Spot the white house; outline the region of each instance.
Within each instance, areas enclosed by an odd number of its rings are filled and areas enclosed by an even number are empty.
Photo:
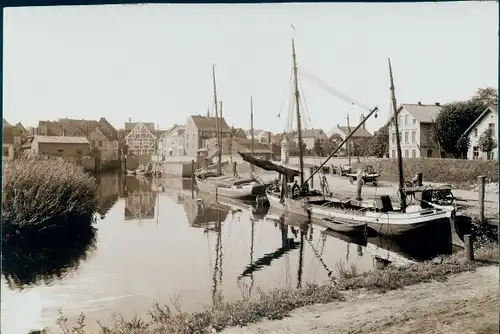
[[[175,124],[172,128],[165,132],[160,138],[158,148],[158,153],[167,156],[185,156],[186,154],[184,147],[184,140],[185,126]]]
[[[316,140],[323,144],[324,143],[328,140],[328,137],[326,133],[321,129],[303,129],[301,133],[302,135],[302,140],[305,144],[306,145],[306,149],[310,150],[314,149],[314,145]],[[295,143],[298,145],[298,135],[295,135],[294,138]]]
[[[485,132],[488,128],[492,130],[492,135],[494,139],[498,144],[496,125],[498,121],[498,108],[488,107],[471,125],[464,133],[463,136],[467,136],[470,140],[469,148],[467,154],[467,159],[476,160],[476,159],[489,160],[498,160],[498,148],[495,148],[492,152],[486,153],[481,151],[478,144],[480,136]]]
[[[441,155],[438,143],[433,138],[431,129],[435,120],[442,108],[439,103],[429,105],[425,105],[420,102],[416,104],[401,104],[398,110],[398,122],[401,147],[403,158],[440,157]],[[389,153],[391,158],[397,157],[395,124],[392,122],[393,118],[392,116],[389,121],[390,122],[389,131]]]

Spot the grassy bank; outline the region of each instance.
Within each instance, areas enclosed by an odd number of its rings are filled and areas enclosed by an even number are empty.
[[[467,263],[462,260],[464,254],[457,254],[432,261],[401,267],[388,266],[382,270],[377,270],[366,273],[358,273],[355,267],[347,268],[340,264],[338,268],[338,275],[332,283],[322,285],[308,284],[299,289],[276,289],[269,292],[262,292],[254,299],[229,302],[220,302],[214,307],[208,307],[204,312],[190,313],[183,312],[180,308],[172,309],[156,304],[150,312],[150,319],[146,320],[137,319],[131,320],[125,320],[121,318],[115,318],[114,324],[109,327],[101,326],[100,333],[139,333],[143,334],[152,333],[208,333],[218,331],[224,328],[234,326],[242,326],[264,319],[279,319],[287,316],[290,311],[308,305],[345,300],[343,292],[347,290],[359,290],[381,292],[398,289],[411,285],[436,280],[440,281],[445,280],[450,275],[473,270],[479,266],[499,263],[498,250],[498,245],[488,244],[477,245],[475,254],[477,261],[473,263]],[[63,333],[71,333],[74,327],[65,323],[63,314],[59,320]],[[76,333],[85,333],[84,315],[76,326]]]
[[[494,161],[476,160],[448,159],[426,158],[417,158],[413,159],[404,159],[404,178],[410,180],[416,174],[422,171],[424,182],[449,183],[457,185],[471,185],[477,182],[477,177],[481,175],[485,176],[493,182],[498,182],[498,162]],[[394,182],[398,181],[398,168],[396,159],[371,159],[362,161],[361,165],[372,165],[375,170],[379,171],[381,180],[390,181]]]
[[[71,162],[54,158],[43,157],[38,158],[23,158],[3,163],[2,188],[3,203],[2,222],[4,235],[19,234],[22,229],[45,229],[51,226],[48,222],[57,218],[67,218],[73,216],[87,216],[93,213],[97,207],[97,188],[94,178],[84,172],[83,168]]]

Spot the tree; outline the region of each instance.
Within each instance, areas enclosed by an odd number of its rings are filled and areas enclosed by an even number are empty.
[[[488,128],[483,132],[479,138],[478,143],[479,149],[483,152],[488,153],[494,150],[497,146],[497,144],[493,136],[493,134],[491,128]]]
[[[382,158],[389,154],[389,132],[388,125],[386,125],[377,130],[374,135],[371,139],[369,146],[369,151],[368,155],[377,157]]]
[[[498,89],[492,87],[488,87],[486,88],[479,88],[476,92],[475,96],[471,98],[471,101],[480,102],[484,104],[489,107],[497,107],[498,105]]]
[[[441,111],[435,121],[437,138],[441,147],[448,152],[453,154],[458,157],[467,151],[466,140],[461,138],[463,134],[468,128],[487,107],[483,102],[477,99],[472,100],[456,102],[444,105]]]
[[[340,144],[342,143],[343,139],[341,135],[335,133],[330,137],[328,141],[331,148],[331,150],[333,150],[339,147]]]

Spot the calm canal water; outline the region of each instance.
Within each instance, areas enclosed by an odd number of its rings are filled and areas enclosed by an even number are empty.
[[[258,289],[266,290],[276,287],[296,287],[305,282],[324,282],[336,275],[338,263],[354,264],[361,270],[371,270],[375,268],[377,257],[389,259],[395,263],[407,263],[409,258],[425,259],[450,250],[411,244],[372,236],[367,240],[355,240],[327,231],[314,224],[301,230],[297,218],[280,219],[276,213],[244,207],[240,210],[231,203],[232,209],[198,201],[199,195],[192,193],[190,180],[172,179],[155,180],[110,174],[101,176],[98,219],[95,234],[71,244],[78,245],[52,251],[35,265],[16,259],[5,259],[16,255],[4,253],[4,260],[18,265],[3,266],[1,283],[1,332],[5,334],[26,333],[30,330],[46,327],[57,330],[55,322],[60,308],[72,323],[81,312],[85,313],[89,330],[97,329],[96,320],[109,324],[113,313],[121,313],[124,317],[145,316],[155,301],[168,304],[179,304],[185,311],[196,311],[213,302],[216,295],[227,301],[256,296]]]

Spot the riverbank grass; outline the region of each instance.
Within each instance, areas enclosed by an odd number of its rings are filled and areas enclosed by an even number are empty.
[[[474,270],[479,266],[494,264],[498,265],[499,261],[497,244],[480,245],[476,254],[476,262],[468,263],[463,260],[464,256],[462,252],[430,261],[399,267],[390,265],[380,270],[361,273],[354,267],[347,268],[341,262],[337,267],[337,275],[332,283],[322,285],[314,284],[306,284],[298,289],[275,289],[268,292],[259,291],[258,296],[252,299],[227,302],[220,301],[202,312],[191,313],[183,312],[179,306],[174,309],[156,303],[150,312],[150,320],[139,319],[127,320],[120,317],[115,317],[112,326],[101,325],[100,333],[132,334],[173,333],[210,333],[217,332],[227,327],[242,326],[264,319],[279,319],[285,317],[293,310],[304,306],[345,300],[344,294],[346,290],[362,291],[385,292],[416,284],[434,281],[444,281],[451,275]],[[85,333],[84,319],[83,314],[77,327],[68,326],[62,313],[58,323],[64,333]]]
[[[97,209],[97,188],[94,178],[84,172],[83,168],[72,162],[61,159],[45,157],[23,158],[3,163],[2,182],[2,194],[3,198],[2,209],[2,220],[4,235],[13,232],[19,233],[20,229],[35,228],[41,228],[49,220],[79,216],[89,216]]]

